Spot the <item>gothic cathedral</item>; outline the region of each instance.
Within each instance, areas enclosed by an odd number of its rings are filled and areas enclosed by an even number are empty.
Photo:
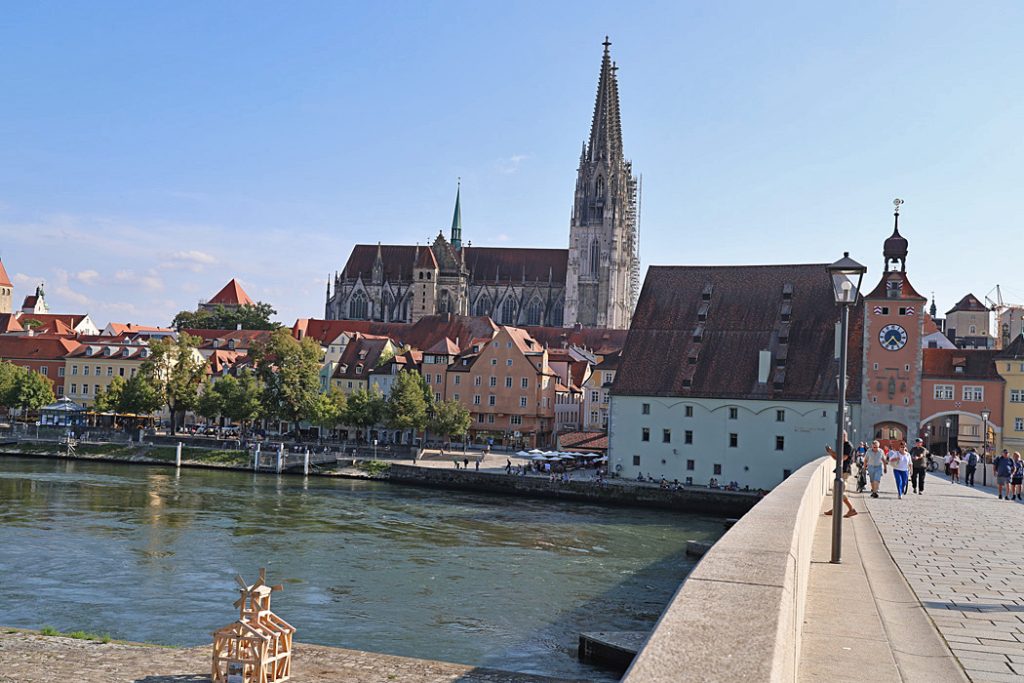
[[[640,286],[637,221],[638,186],[623,152],[616,70],[606,37],[589,142],[585,143],[579,162],[568,249],[504,248],[475,246],[462,240],[461,196],[458,192],[449,238],[441,232],[424,246],[356,244],[343,270],[328,281],[325,311],[326,319],[357,319],[390,322],[414,322],[427,315],[448,313],[491,317],[496,323],[508,325],[581,326],[628,329]]]

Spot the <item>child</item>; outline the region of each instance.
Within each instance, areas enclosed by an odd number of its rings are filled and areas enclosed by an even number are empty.
[[[959,455],[954,451],[950,456],[948,468],[952,483],[960,483],[959,473],[961,461]]]

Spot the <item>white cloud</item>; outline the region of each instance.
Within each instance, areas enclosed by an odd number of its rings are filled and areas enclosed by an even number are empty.
[[[198,250],[185,250],[169,253],[161,266],[162,268],[171,269],[186,269],[195,272],[201,272],[205,266],[214,264],[218,261],[214,256],[205,252]]]
[[[99,277],[99,272],[90,269],[77,272],[72,278],[87,285],[95,285]]]
[[[146,274],[138,274],[132,270],[120,270],[115,273],[114,278],[117,282],[123,283],[127,285],[139,285],[151,292],[160,291],[164,290],[164,284],[161,278],[157,274],[155,270],[151,269]]]
[[[69,276],[68,272],[62,269],[55,269],[56,276],[54,285],[51,291],[53,295],[47,295],[48,304],[50,304],[51,311],[57,311],[60,309],[54,307],[53,303],[60,303],[64,300],[69,301],[80,306],[88,307],[91,303],[91,299],[87,296],[72,289],[69,283]]]
[[[496,165],[497,169],[500,173],[507,174],[513,174],[517,172],[524,161],[530,158],[529,155],[523,154],[514,154],[509,157],[497,160]]]

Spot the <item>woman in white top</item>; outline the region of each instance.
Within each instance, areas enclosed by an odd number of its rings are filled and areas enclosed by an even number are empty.
[[[960,460],[959,455],[954,452],[948,457],[950,458],[948,468],[949,468],[950,478],[952,483],[959,483],[959,478]]]
[[[889,456],[890,465],[893,469],[897,487],[898,498],[901,498],[906,492],[909,480],[909,473],[912,461],[910,454],[906,449],[906,445],[901,443],[897,448],[890,451]]]

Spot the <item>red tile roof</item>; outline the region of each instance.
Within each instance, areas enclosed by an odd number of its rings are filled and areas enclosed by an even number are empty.
[[[583,431],[579,432],[569,432],[559,435],[557,441],[560,449],[578,451],[588,451],[605,452],[608,448],[608,437],[606,432],[596,431]]]
[[[52,334],[71,335],[75,334],[75,328],[85,319],[87,315],[69,314],[43,314],[23,313],[18,318],[21,325],[27,329],[32,326],[26,325],[26,321],[39,321],[39,325],[32,328],[39,334]]]
[[[28,295],[23,299],[22,309],[34,309],[38,301],[38,295]]]
[[[439,355],[455,355],[459,353],[460,349],[450,338],[446,337],[440,340],[424,351],[424,353]]]
[[[830,401],[835,400],[837,365],[834,355],[834,331],[839,315],[825,264],[764,266],[656,266],[649,268],[623,352],[612,393],[617,395],[664,396]],[[860,377],[862,343],[858,325],[851,325],[848,376]],[[759,383],[759,354],[764,349],[773,353],[768,382]],[[860,383],[854,381],[849,391],[850,399],[859,400]],[[861,305],[851,312],[851,320],[857,320]]]
[[[888,298],[888,290],[887,283],[891,281],[899,282],[899,290],[903,299],[917,299],[923,302],[927,303],[927,299],[919,294],[910,283],[904,271],[890,271],[883,275],[876,287],[868,294],[863,298],[872,299],[883,299]]]
[[[77,341],[63,337],[49,335],[45,336],[0,336],[0,359],[9,360],[61,360],[81,346]]]
[[[9,287],[13,287],[13,284],[10,279],[3,265],[2,259],[0,259],[0,285]]]
[[[629,330],[623,330],[603,328],[573,328],[526,326],[525,328],[535,339],[551,348],[563,348],[571,346],[590,349],[599,354],[603,355],[623,348]]]
[[[9,333],[22,332],[24,329],[13,313],[4,313],[0,315],[0,334],[5,334]]]
[[[438,269],[438,262],[431,248],[426,248],[427,247],[419,250],[417,259],[416,260],[416,268],[423,268]]]
[[[140,325],[129,323],[120,323],[110,322],[108,325],[113,333],[111,336],[116,336],[124,334],[151,333],[170,333],[174,331],[172,328],[168,328]]]
[[[1024,332],[1015,338],[1009,345],[997,353],[995,357],[999,359],[1020,360],[1024,360]]]
[[[1000,380],[994,361],[998,352],[993,350],[973,350],[924,348],[923,353],[923,365],[922,376],[928,378],[937,378],[983,380]]]
[[[237,306],[246,305],[254,305],[255,303],[243,289],[236,279],[232,278],[218,293],[207,302],[209,304],[233,305]]]
[[[968,293],[951,309],[947,313],[947,315],[957,312],[988,312],[991,310],[983,304],[972,293]]]
[[[345,378],[350,379],[366,379],[368,374],[376,368],[381,355],[389,341],[386,337],[369,337],[358,332],[346,347],[344,352],[339,360],[338,365],[333,375],[335,379]]]
[[[214,340],[219,340],[220,347],[226,347],[230,341],[234,340],[236,349],[248,349],[254,342],[267,341],[273,332],[265,330],[220,330],[198,329],[183,329],[186,334],[202,339],[200,347],[205,349],[216,348]]]

